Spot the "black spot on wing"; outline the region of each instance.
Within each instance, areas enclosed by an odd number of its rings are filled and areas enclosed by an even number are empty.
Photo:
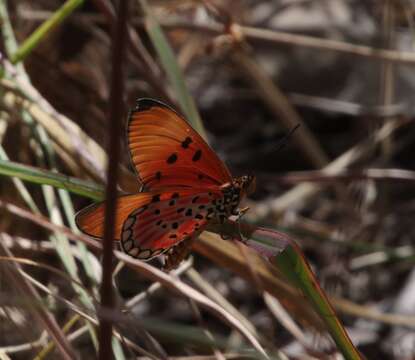
[[[198,150],[194,153],[194,154],[192,158],[192,161],[195,162],[199,160],[200,160],[200,159],[202,155],[202,151],[200,149]]]
[[[191,138],[190,137],[186,137],[186,138],[181,144],[181,146],[185,149],[187,149],[192,142],[193,142]]]
[[[157,194],[153,196],[151,202],[159,202],[160,200],[160,194]]]
[[[169,164],[172,164],[176,162],[178,158],[177,154],[175,153],[171,154],[167,159],[167,163]]]
[[[161,171],[157,171],[155,175],[155,176],[157,180],[161,180],[161,175],[162,177]]]

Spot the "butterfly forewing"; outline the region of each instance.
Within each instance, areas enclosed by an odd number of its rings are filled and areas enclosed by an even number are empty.
[[[179,115],[166,105],[150,99],[142,99],[137,102],[137,108],[131,112],[128,125],[128,139],[131,158],[140,179],[144,185],[145,189],[152,189],[172,187],[199,187],[224,184],[232,180],[230,173],[224,164],[194,129]]]
[[[194,235],[202,230],[213,216],[215,211],[214,202],[223,196],[219,190],[207,191],[204,189],[183,189],[183,188],[155,194],[149,203],[145,204],[131,212],[125,220],[121,233],[121,246],[126,253],[134,257],[147,260],[160,254],[187,239],[191,239]]]

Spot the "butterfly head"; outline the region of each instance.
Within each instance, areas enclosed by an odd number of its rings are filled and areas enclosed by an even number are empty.
[[[254,175],[245,175],[238,178],[242,192],[242,194],[248,195],[253,193],[255,191],[256,185],[256,179]]]

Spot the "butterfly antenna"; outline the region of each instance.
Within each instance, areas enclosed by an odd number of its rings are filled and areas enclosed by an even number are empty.
[[[300,126],[300,124],[298,124],[292,128],[280,141],[280,142],[277,147],[276,152],[277,152],[284,148],[288,142],[288,141],[293,134]]]

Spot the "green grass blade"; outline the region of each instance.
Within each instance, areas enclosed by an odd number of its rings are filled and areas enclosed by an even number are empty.
[[[145,0],[139,0],[141,6],[144,11],[145,17],[145,26],[153,46],[155,49],[158,55],[162,65],[176,94],[181,107],[186,116],[190,121],[192,125],[199,134],[206,139],[206,134],[199,114],[194,101],[187,88],[183,74],[176,59],[176,57],[162,29],[154,15],[152,13],[150,8]]]
[[[54,187],[64,189],[70,192],[96,200],[102,200],[104,196],[103,187],[92,182],[82,180],[50,171],[10,161],[0,159],[0,175],[2,175],[19,178],[19,179],[42,185],[50,185]]]
[[[274,263],[292,283],[302,290],[302,291],[326,325],[328,330],[336,344],[338,348],[346,359],[351,360],[357,360],[362,358],[352,343],[340,321],[337,317],[327,297],[319,285],[310,267],[306,261],[299,247],[292,241],[283,252],[274,258]]]
[[[360,355],[354,346],[333,309],[327,297],[319,285],[299,246],[288,235],[269,229],[256,227],[246,224],[237,224],[230,222],[221,227],[221,233],[229,236],[235,239],[239,239],[241,232],[244,238],[243,243],[258,253],[276,267],[292,285],[301,290],[325,324],[330,335],[345,358],[349,360],[356,360],[361,359]],[[219,231],[215,226],[211,226],[209,230]]]
[[[13,30],[10,20],[7,7],[6,0],[0,0],[0,19],[2,34],[6,52],[8,57],[10,58],[12,54],[16,53],[18,49],[17,42]],[[23,64],[19,63],[21,64],[16,64],[16,67],[21,74],[27,79],[27,75],[24,69]]]
[[[23,43],[20,47],[11,57],[11,61],[14,65],[24,60],[41,41],[58,25],[78,7],[83,4],[84,0],[68,0],[65,4],[60,7],[52,16],[38,27]]]

